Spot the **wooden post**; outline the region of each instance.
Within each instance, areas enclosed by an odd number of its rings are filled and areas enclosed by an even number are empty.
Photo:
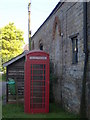
[[[29,50],[31,50],[31,37],[30,24],[30,15],[31,11],[30,10],[31,2],[29,0],[28,9],[28,30],[29,34],[28,32],[29,38],[28,37],[29,41]]]
[[[16,101],[18,107],[18,86],[17,79],[15,79],[16,87],[15,85],[16,89]]]
[[[7,85],[8,79],[8,67],[7,65],[6,72],[6,103],[8,103],[8,83]]]

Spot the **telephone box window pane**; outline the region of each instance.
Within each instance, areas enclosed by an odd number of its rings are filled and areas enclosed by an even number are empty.
[[[33,67],[33,69],[43,69],[43,65],[42,64],[40,65],[41,64],[37,65],[39,64],[34,64]]]
[[[32,74],[31,76],[31,81],[32,79]]]
[[[43,80],[43,76],[33,76],[33,80]]]
[[[43,75],[43,70],[33,70],[33,74],[36,75]]]
[[[34,80],[32,84],[31,82],[31,85],[36,86],[43,86],[44,81],[39,81],[41,82],[35,81]]]
[[[31,67],[31,84],[30,82],[31,88],[30,86],[31,90],[30,88],[31,92],[29,93],[31,94],[30,101],[30,107],[33,108],[45,108],[45,78],[46,70],[45,72],[46,65],[44,64],[33,64]]]

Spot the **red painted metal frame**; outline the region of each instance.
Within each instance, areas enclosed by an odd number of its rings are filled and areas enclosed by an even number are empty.
[[[24,92],[25,90],[24,97],[24,109],[25,113],[48,113],[49,111],[49,54],[46,53],[42,51],[33,51],[29,52],[26,56],[25,69],[25,82],[24,86],[25,86]],[[44,64],[43,65],[43,81],[42,79],[43,85],[41,86],[43,90],[42,95],[42,105],[43,107],[41,108],[36,108],[30,107],[30,103],[31,101],[29,101],[32,99],[32,102],[33,102],[33,91],[31,96],[30,92],[31,93],[30,89],[31,83],[31,67],[30,66],[35,64],[40,65]],[[47,59],[39,59],[41,60],[30,59],[31,55],[33,58],[33,56],[42,57],[47,57]],[[45,69],[45,86],[44,85],[44,65],[46,66]],[[32,91],[33,89],[33,84],[32,86]],[[32,98],[30,100],[30,95]],[[44,108],[44,103],[45,103],[45,107]],[[45,92],[44,90],[44,86],[45,88]],[[45,93],[45,97],[44,99],[44,95]],[[32,81],[33,83],[33,78]],[[33,71],[32,69],[32,72],[33,72]],[[32,75],[34,74],[32,73]],[[38,79],[37,81],[39,81]],[[33,66],[32,68],[33,69]],[[37,89],[37,86],[36,87]],[[45,99],[45,102],[44,101]]]

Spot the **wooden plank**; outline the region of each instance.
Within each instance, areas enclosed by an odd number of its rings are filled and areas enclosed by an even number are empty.
[[[8,102],[8,85],[6,84],[6,102]],[[8,66],[6,69],[6,83],[8,81]]]

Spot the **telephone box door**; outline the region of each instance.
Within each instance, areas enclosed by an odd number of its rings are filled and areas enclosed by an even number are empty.
[[[26,91],[26,97],[29,97],[25,99],[27,100],[26,103],[28,100],[28,105],[26,105],[30,108],[28,108],[28,112],[33,113],[42,113],[49,112],[49,56],[46,54],[42,52],[41,53],[37,53],[37,54],[34,53],[27,58],[28,59],[30,60],[28,61],[26,61],[26,69],[27,73],[26,74],[26,78],[25,82],[27,82],[26,86],[27,85],[28,86],[27,89],[28,89],[27,91],[29,92],[28,95]]]

